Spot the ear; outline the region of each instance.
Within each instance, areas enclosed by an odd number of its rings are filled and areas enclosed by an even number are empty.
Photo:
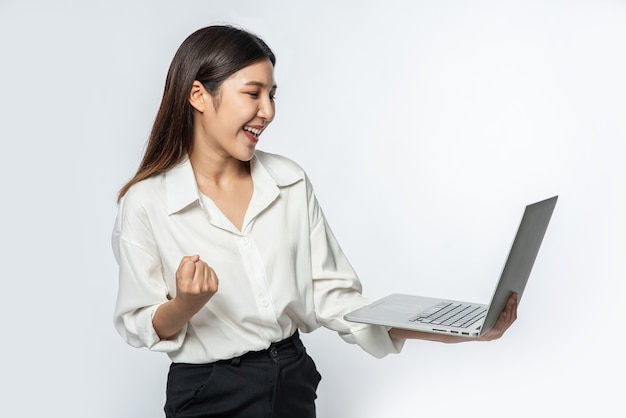
[[[198,80],[194,81],[190,90],[189,97],[189,103],[198,111],[202,113],[205,111],[208,97],[208,93],[204,87]]]

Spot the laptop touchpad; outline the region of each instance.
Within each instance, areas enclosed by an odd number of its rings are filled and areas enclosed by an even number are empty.
[[[418,313],[424,310],[427,306],[420,306],[390,302],[384,302],[378,306],[383,309],[395,312],[409,315]]]

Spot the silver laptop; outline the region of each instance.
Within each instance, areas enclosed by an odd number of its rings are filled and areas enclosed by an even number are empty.
[[[388,326],[405,329],[456,335],[471,338],[476,338],[484,334],[494,326],[510,295],[514,292],[518,292],[518,304],[521,298],[557,201],[558,195],[548,199],[526,206],[522,219],[491,301],[488,305],[435,298],[400,294],[392,294],[369,305],[343,316],[348,321]]]

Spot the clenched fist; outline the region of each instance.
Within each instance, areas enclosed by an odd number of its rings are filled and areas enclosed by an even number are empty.
[[[200,259],[199,255],[184,256],[176,272],[176,296],[184,306],[193,311],[197,311],[208,302],[218,289],[218,279],[213,269]]]

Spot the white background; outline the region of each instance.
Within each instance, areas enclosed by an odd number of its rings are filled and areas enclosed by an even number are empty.
[[[112,328],[112,314],[117,287],[116,265],[109,245],[117,191],[136,169],[159,102],[167,68],[180,42],[195,29],[214,23],[233,23],[261,35],[277,53],[277,117],[258,147],[292,157],[308,171],[332,228],[362,279],[367,297],[376,298],[391,292],[433,293],[483,302],[489,298],[525,204],[557,194],[560,198],[512,329],[499,342],[450,345],[410,340],[401,354],[377,360],[325,329],[304,338],[324,377],[319,390],[318,411],[320,418],[450,416],[469,409],[471,416],[614,416],[623,409],[623,300],[626,265],[624,177],[626,122],[626,1],[314,1],[71,1],[0,0],[0,87],[2,298],[0,305],[2,417],[82,417],[148,418],[161,416],[168,360],[165,355],[127,346]]]

